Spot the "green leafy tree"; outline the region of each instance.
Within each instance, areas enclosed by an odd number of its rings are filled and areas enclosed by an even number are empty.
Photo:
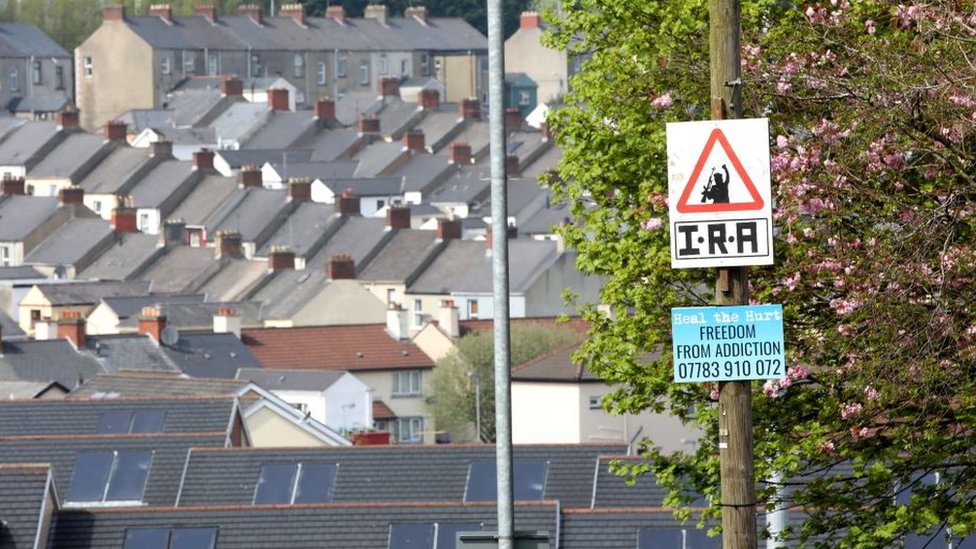
[[[479,439],[472,429],[477,421],[479,412],[476,408],[475,390],[480,388],[480,440],[490,442],[495,440],[494,379],[494,334],[490,330],[466,336],[459,341],[449,354],[436,363],[431,384],[435,397],[433,409],[437,429],[451,432],[455,439],[468,438],[472,440]],[[579,340],[579,335],[568,329],[542,325],[515,325],[510,331],[511,360],[513,365],[522,364]]]
[[[976,192],[976,82],[972,77],[972,44],[976,38],[974,2],[941,0],[909,2],[827,0],[800,5],[778,0],[742,0],[743,108],[746,116],[770,118],[776,266],[750,269],[752,296],[755,302],[784,304],[789,370],[784,378],[754,385],[755,471],[760,480],[780,475],[787,481],[762,483],[757,494],[773,506],[804,506],[804,523],[785,534],[813,546],[892,547],[913,532],[939,545],[948,531],[959,537],[976,534],[976,461],[976,312],[971,308],[976,271]],[[677,504],[682,488],[694,488],[712,503],[704,518],[719,516],[716,385],[672,383],[670,308],[710,303],[714,272],[670,269],[664,124],[709,117],[708,13],[705,0],[576,0],[564,2],[565,17],[552,28],[551,45],[587,57],[567,99],[568,106],[550,115],[550,124],[564,153],[556,191],[572,203],[576,222],[561,229],[568,244],[578,249],[581,269],[608,277],[601,298],[613,311],[586,310],[593,327],[578,356],[605,380],[619,387],[610,406],[619,411],[664,410],[701,425],[706,433],[694,454],[662,455],[649,439],[643,449]],[[648,364],[641,355],[664,348],[662,359]],[[790,498],[784,502],[778,488],[789,488]]]

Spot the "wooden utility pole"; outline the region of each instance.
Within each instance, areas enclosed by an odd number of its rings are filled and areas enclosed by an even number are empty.
[[[723,545],[723,549],[757,549],[757,540],[751,397],[751,381],[727,381],[720,383],[719,412],[719,443]],[[713,119],[735,119],[742,118],[740,56],[740,0],[709,0],[710,32],[710,77]],[[718,268],[715,291],[715,305],[748,305],[748,267]]]

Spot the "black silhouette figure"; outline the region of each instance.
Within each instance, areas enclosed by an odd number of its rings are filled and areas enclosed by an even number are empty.
[[[729,185],[730,175],[726,165],[723,164],[724,177],[713,168],[709,179],[702,193],[702,204],[707,200],[712,200],[713,203],[729,203]]]

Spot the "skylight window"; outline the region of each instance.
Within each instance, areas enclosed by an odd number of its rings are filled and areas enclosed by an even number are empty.
[[[165,422],[165,411],[143,411],[139,412],[123,411],[109,411],[102,413],[96,430],[96,434],[132,434],[162,432]]]
[[[217,527],[198,527],[196,528],[137,528],[127,530],[123,549],[214,549],[217,533]]]
[[[336,465],[319,463],[299,463],[295,464],[266,464],[262,466],[253,500],[253,504],[282,504],[327,503],[332,501],[332,491],[336,475]]]
[[[638,532],[638,549],[655,549],[662,548],[685,549],[719,549],[722,545],[721,537],[709,537],[705,531],[692,528],[681,529],[673,528],[641,528]]]
[[[152,457],[151,451],[108,451],[83,453],[77,456],[67,499],[72,502],[93,502],[142,501]]]
[[[537,501],[542,500],[544,495],[548,462],[537,462],[515,461],[513,468],[513,485],[514,499],[520,501],[532,500]],[[472,462],[469,471],[465,495],[465,501],[497,501],[497,470],[495,461]]]
[[[410,524],[391,524],[388,545],[388,549],[455,549],[458,532],[476,532],[481,530],[481,525],[477,523],[414,523]]]

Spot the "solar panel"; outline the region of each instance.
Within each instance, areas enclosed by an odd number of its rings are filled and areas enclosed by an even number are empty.
[[[154,433],[163,431],[165,420],[165,412],[161,411],[147,411],[145,412],[137,412],[133,414],[132,422],[129,433]]]
[[[332,491],[336,474],[336,464],[315,464],[301,463],[299,467],[299,477],[295,489],[293,503],[327,503],[332,501]]]
[[[105,497],[107,501],[129,500],[142,501],[151,459],[151,451],[127,451],[117,453],[112,473],[110,477]]]
[[[437,523],[435,530],[436,543],[433,549],[456,549],[457,545],[457,534],[460,532],[475,532],[481,530],[481,525],[476,523]]]
[[[638,533],[638,549],[684,549],[683,540],[683,534],[681,529],[667,528],[641,528]]]
[[[534,500],[543,500],[548,462],[533,462],[515,461],[513,465],[513,495],[515,500],[519,501]],[[493,501],[497,499],[497,470],[495,461],[471,462],[465,496],[465,501]]]
[[[165,420],[165,411],[142,411],[138,412],[124,411],[108,411],[102,413],[96,430],[96,434],[119,434],[142,433],[162,432]]]
[[[937,484],[937,479],[935,473],[931,473],[923,474],[919,473],[912,476],[909,482],[903,487],[898,487],[895,496],[895,505],[907,505],[911,503],[911,497],[914,492],[924,486],[933,486]]]
[[[291,502],[296,472],[298,468],[297,464],[266,464],[262,466],[253,501],[254,504],[287,504]]]
[[[388,545],[388,549],[429,549],[433,546],[434,530],[434,524],[391,524],[390,529],[390,537]]]
[[[170,549],[214,549],[217,533],[217,527],[201,527],[199,528],[181,528],[173,529],[170,544]]]
[[[165,528],[140,528],[136,529],[128,529],[126,533],[123,549],[167,549],[169,537],[169,529]]]
[[[722,540],[721,536],[709,537],[706,531],[693,528],[684,529],[685,541],[685,549],[721,549],[722,545]]]
[[[105,489],[112,467],[114,457],[113,452],[80,453],[76,458],[71,482],[67,496],[67,501],[100,501],[104,498]]]
[[[131,420],[131,413],[126,411],[108,411],[101,414],[98,425],[96,429],[96,434],[125,434],[129,432],[129,427]]]

